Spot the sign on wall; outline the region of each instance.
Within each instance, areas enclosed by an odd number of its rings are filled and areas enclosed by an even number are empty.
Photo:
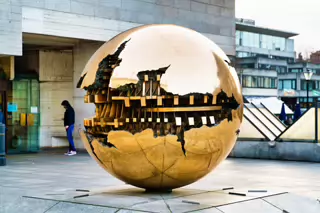
[[[33,114],[37,114],[38,112],[38,107],[36,106],[31,106],[31,113]]]
[[[295,90],[285,89],[284,90],[284,96],[295,96],[296,94]]]
[[[18,105],[14,103],[8,103],[8,112],[17,112],[18,110]]]

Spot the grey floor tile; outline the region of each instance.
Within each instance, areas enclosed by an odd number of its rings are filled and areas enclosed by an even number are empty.
[[[130,210],[121,209],[116,212],[118,213],[142,213],[146,211],[142,211]]]
[[[203,203],[197,204],[182,202],[183,200],[186,201],[191,201],[187,199],[169,199],[171,200],[166,200],[166,203],[169,207],[171,212],[178,213],[182,213],[186,212],[199,210],[204,209],[211,207],[213,206],[206,204]]]
[[[282,190],[270,190],[266,188],[262,188],[250,187],[251,188],[245,187],[239,187],[229,190],[220,190],[215,192],[217,192],[227,194],[229,194],[229,192],[234,193],[236,193],[245,194],[248,199],[263,197],[275,195],[287,193]],[[265,192],[264,192],[260,191],[263,190],[265,190]],[[257,191],[251,191],[253,190],[255,190]],[[259,192],[256,190],[260,190]]]
[[[111,205],[133,208],[137,211],[153,210],[157,208],[166,209],[161,200],[165,199],[172,212],[182,212],[194,210],[198,210],[225,203],[243,201],[243,199],[259,197],[267,194],[287,191],[291,193],[296,193],[315,199],[320,197],[320,164],[261,160],[237,159],[227,159],[214,171],[195,183],[178,190],[174,190],[172,194],[148,194],[139,189],[127,185],[113,177],[101,168],[87,154],[80,154],[71,158],[63,156],[64,151],[22,155],[8,155],[8,165],[0,168],[0,201],[2,206],[11,207],[15,202],[22,206],[21,196],[30,195],[58,200],[64,200],[73,198],[75,189],[87,189],[95,191],[108,190],[102,195],[95,194],[101,198],[93,199],[94,196],[78,199],[71,199],[72,202],[95,203],[107,206]],[[267,189],[269,193],[248,193],[246,198],[241,197],[231,198],[225,192],[217,191],[227,187],[234,187],[236,192],[244,192],[249,189]],[[214,191],[223,195],[217,197],[211,194],[204,194],[205,191]],[[200,206],[181,202],[183,200],[200,202]],[[51,201],[38,201],[46,206],[48,202],[55,202]],[[66,193],[72,193],[64,196],[53,194]],[[289,198],[284,202],[288,202],[295,198]],[[287,204],[282,203],[284,210]],[[314,203],[309,206],[318,207]],[[294,203],[301,203],[295,199]]]
[[[236,202],[243,201],[250,199],[250,198],[242,196],[231,195],[223,193],[215,192],[210,192],[202,194],[187,196],[185,197],[172,199],[167,201],[168,203],[169,204],[174,201],[178,201],[180,202],[185,201],[196,202],[201,204],[202,205],[210,206],[213,207],[227,204]]]
[[[194,211],[194,213],[224,213],[222,212],[216,208],[214,206],[213,208],[201,209],[203,210]]]
[[[72,203],[68,203],[60,202],[45,213],[90,213],[112,213],[117,212],[118,209],[114,208],[102,207],[89,205],[85,205]]]
[[[127,196],[112,194],[113,195],[108,194],[104,194],[102,195],[90,195],[92,196],[78,198],[66,200],[66,201],[70,202],[86,204],[103,206],[117,208],[128,208],[137,204],[145,203],[147,202],[154,201],[154,199],[145,198],[141,197],[133,196]]]
[[[309,199],[309,198],[296,195],[292,194],[285,194],[283,195],[273,196],[265,198],[263,199],[266,201],[279,208],[291,213],[319,213],[320,211],[320,203],[316,200]]]
[[[218,207],[216,208],[222,211],[224,213],[282,213],[282,210],[279,209],[260,199],[256,199],[256,200],[247,201],[229,205]]]
[[[44,200],[36,199],[32,199],[20,197],[20,198],[17,199],[13,201],[15,202],[8,203],[2,207],[1,205],[0,208],[0,212],[7,213],[31,213],[29,212],[36,213],[42,213],[44,212],[53,206],[57,203],[56,201]]]
[[[167,203],[163,200],[159,200],[157,201],[149,202],[141,204],[134,205],[129,208],[131,208],[135,210],[146,211],[161,213],[169,213],[173,212],[170,208],[170,206],[166,204]],[[179,211],[174,211],[177,212]]]

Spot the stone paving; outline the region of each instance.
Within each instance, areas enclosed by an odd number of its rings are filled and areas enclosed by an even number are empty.
[[[175,191],[171,194],[147,194],[112,177],[101,168],[85,153],[70,157],[62,155],[63,151],[58,150],[36,154],[16,155],[8,157],[8,165],[0,168],[0,213],[29,213],[88,212],[92,213],[99,212],[188,212],[192,211],[201,212],[226,212],[281,212],[286,209],[289,213],[302,212],[320,212],[320,203],[316,201],[320,198],[320,164],[298,162],[234,159],[230,158],[225,161],[214,171],[206,177],[196,183]],[[90,190],[89,196],[76,198],[73,197],[88,194],[88,192],[77,192],[76,189],[83,189]],[[260,193],[250,194],[247,190],[268,190],[266,194]],[[246,193],[246,197],[229,195],[229,192]],[[220,189],[234,186],[234,190],[224,191]],[[282,194],[289,191],[289,194]]]

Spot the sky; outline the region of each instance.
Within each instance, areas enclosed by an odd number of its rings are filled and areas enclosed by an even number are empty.
[[[301,52],[305,55],[320,49],[320,0],[236,0],[236,17],[239,18],[252,19],[256,21],[256,25],[271,28],[298,33],[299,36],[294,37],[295,43],[295,49],[297,53]]]

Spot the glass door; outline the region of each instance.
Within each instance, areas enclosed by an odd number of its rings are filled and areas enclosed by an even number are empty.
[[[33,152],[37,152],[39,149],[39,122],[40,118],[39,111],[39,82],[35,79],[22,79],[13,81],[12,88],[12,97],[8,105],[8,113],[10,116],[10,121],[8,124],[11,130],[11,139],[8,143],[8,149],[9,153]]]

